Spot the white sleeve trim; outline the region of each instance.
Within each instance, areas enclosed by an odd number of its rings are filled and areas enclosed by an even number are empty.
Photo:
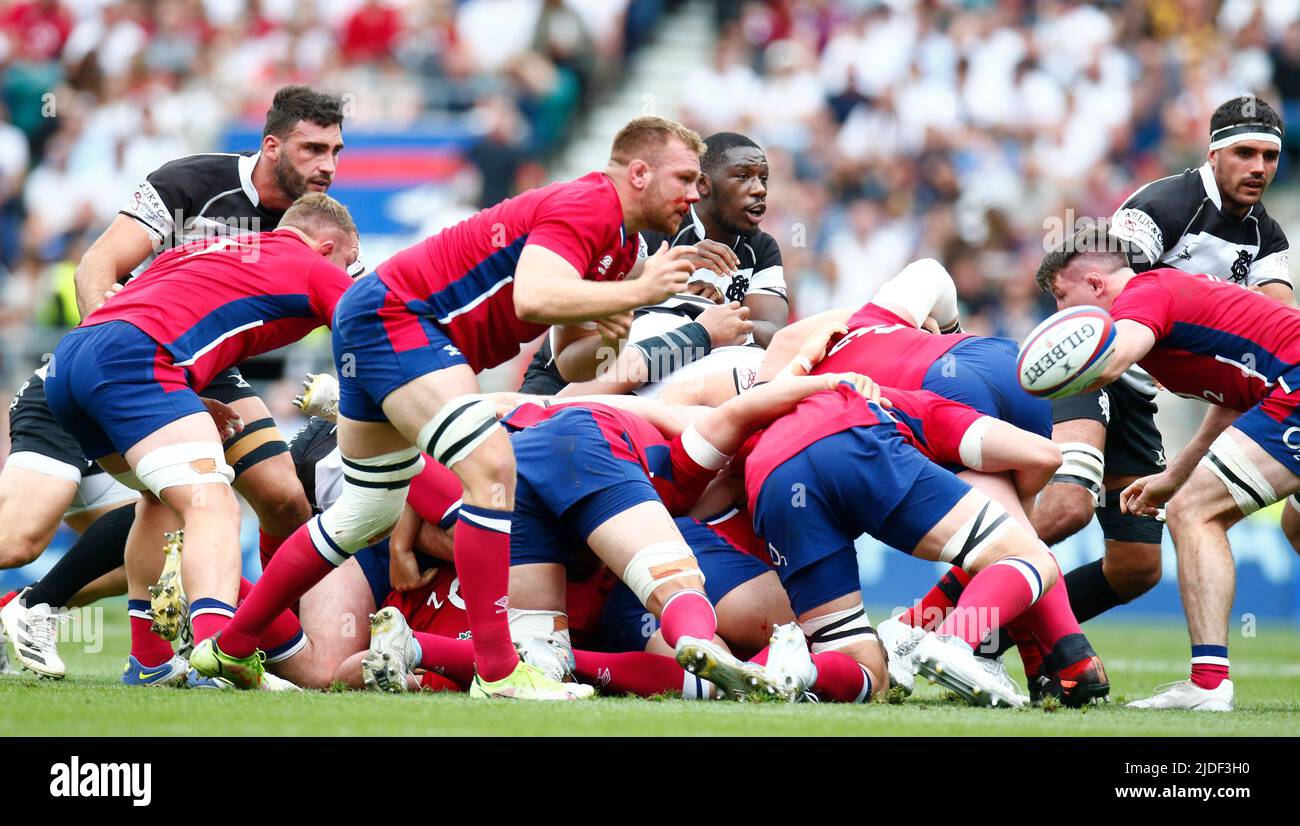
[[[1247,280],[1248,286],[1257,286],[1264,283],[1275,282],[1283,282],[1289,285],[1293,283],[1290,276],[1289,267],[1289,250],[1283,250],[1271,254],[1255,261],[1250,268]]]

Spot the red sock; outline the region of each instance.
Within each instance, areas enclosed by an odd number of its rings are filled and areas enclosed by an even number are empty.
[[[936,631],[941,634],[950,634],[965,640],[974,650],[992,629],[1011,622],[1035,602],[1041,591],[1040,577],[1036,570],[1026,561],[1017,557],[1006,557],[991,565],[973,577],[965,588],[955,609]]]
[[[583,681],[599,685],[603,690],[618,694],[632,694],[643,697],[654,696],[665,692],[682,690],[688,674],[670,657],[643,652],[607,653],[586,651],[574,649],[575,673]]]
[[[930,631],[938,626],[957,603],[964,589],[972,578],[961,568],[954,567],[944,575],[928,593],[910,609],[898,617],[901,622]]]
[[[171,644],[150,630],[152,622],[147,613],[150,607],[150,600],[128,600],[128,607],[131,643],[130,654],[146,668],[156,667],[170,660],[173,655]]]
[[[4,608],[4,607],[18,595],[18,591],[11,591],[0,597],[0,609]]]
[[[267,568],[274,554],[285,541],[288,537],[282,537],[272,536],[259,528],[258,540],[259,542],[259,552],[263,571]]]
[[[197,598],[190,605],[190,622],[193,632],[193,640],[196,645],[223,630],[230,622],[234,612],[234,607],[213,598]]]
[[[812,654],[812,659],[817,669],[817,678],[812,689],[819,697],[837,702],[855,703],[869,701],[872,689],[868,674],[856,660],[840,651],[828,651]]]
[[[675,648],[679,637],[688,636],[703,640],[711,640],[716,632],[717,622],[716,614],[713,607],[704,593],[697,590],[681,590],[670,596],[664,605],[660,618],[660,628],[665,642],[671,647]]]
[[[454,682],[439,674],[432,672],[426,672],[420,676],[420,683],[422,690],[436,692],[461,692],[465,690]]]
[[[1055,585],[1047,590],[1036,602],[1018,617],[1017,624],[1022,626],[1045,648],[1050,652],[1061,638],[1071,634],[1083,634],[1082,630],[1071,608],[1065,579],[1057,565],[1058,579]]]
[[[334,566],[314,548],[308,527],[317,520],[313,519],[289,536],[277,552],[271,564],[239,607],[234,617],[223,631],[219,644],[222,651],[233,657],[243,657],[253,654],[271,625],[282,612],[292,605],[308,590],[333,570]]]
[[[278,615],[267,629],[259,645],[270,657],[274,657],[284,649],[292,646],[303,634],[301,623],[297,617],[291,612],[287,610]],[[239,596],[240,604],[249,595],[254,587],[253,583],[241,577]]]
[[[453,542],[454,561],[471,631],[475,666],[481,679],[490,682],[502,679],[512,673],[518,662],[507,620],[510,553],[510,529],[511,512],[466,505],[461,505]]]
[[[474,676],[474,647],[472,641],[415,631],[413,635],[421,647],[422,654],[419,667],[438,672],[461,686],[463,690],[467,689]]]
[[[1192,645],[1191,682],[1202,689],[1214,689],[1230,677],[1230,664],[1227,646],[1207,645]]]

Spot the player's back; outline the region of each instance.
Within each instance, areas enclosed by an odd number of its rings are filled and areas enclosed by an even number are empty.
[[[1134,277],[1115,300],[1112,310],[1115,318],[1135,320],[1149,327],[1157,337],[1156,346],[1140,363],[1172,392],[1245,410],[1259,401],[1279,379],[1290,386],[1295,379],[1282,379],[1300,363],[1300,308],[1289,306],[1236,284],[1222,281],[1208,275],[1193,275],[1169,268],[1150,270]]]
[[[622,228],[622,207],[612,181],[602,173],[593,173],[573,181],[551,184],[503,201],[395,254],[376,268],[377,275],[412,312],[436,320],[477,371],[498,365],[517,354],[520,344],[540,336],[547,326],[521,321],[515,313],[513,298],[514,273],[525,244],[537,243],[566,259],[586,280],[619,281],[631,270],[640,241],[634,234],[629,242]]]
[[[352,283],[346,274],[290,231],[276,231],[252,236],[215,238],[206,245],[175,248],[160,255],[150,267],[81,323],[86,327],[114,321],[127,321],[160,343],[178,365],[190,368],[192,384],[201,389],[214,373],[248,357],[295,341],[328,320],[338,296]]]
[[[853,314],[846,324],[850,331],[832,345],[826,357],[813,370],[814,374],[856,372],[869,376],[878,383],[908,389],[921,389],[927,371],[956,345],[972,337],[968,334],[935,335],[917,328],[894,313],[880,306],[869,303]]]

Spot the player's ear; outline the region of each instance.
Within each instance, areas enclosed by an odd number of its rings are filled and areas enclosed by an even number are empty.
[[[336,247],[336,242],[333,238],[317,239],[317,252],[322,256],[328,259],[333,253]]]
[[[278,159],[281,143],[280,139],[273,134],[268,134],[262,139],[261,150],[262,154],[272,160]]]
[[[640,159],[635,159],[628,164],[628,179],[635,189],[642,189],[648,186],[652,171],[648,163]]]
[[[709,197],[712,186],[711,178],[708,174],[702,171],[697,180],[697,189],[701,199],[705,199]]]

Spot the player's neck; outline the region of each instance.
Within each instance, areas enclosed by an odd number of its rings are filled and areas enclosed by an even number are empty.
[[[287,210],[292,203],[292,199],[282,190],[276,181],[271,164],[264,155],[259,155],[250,176],[254,187],[258,195],[258,206],[271,212]]]
[[[738,238],[737,234],[729,231],[722,227],[715,216],[707,209],[702,209],[697,205],[694,210],[705,230],[705,238],[732,246]]]
[[[1220,189],[1219,191],[1221,204],[1220,211],[1224,216],[1238,221],[1243,220],[1250,211],[1253,205],[1243,204],[1229,198]]]

